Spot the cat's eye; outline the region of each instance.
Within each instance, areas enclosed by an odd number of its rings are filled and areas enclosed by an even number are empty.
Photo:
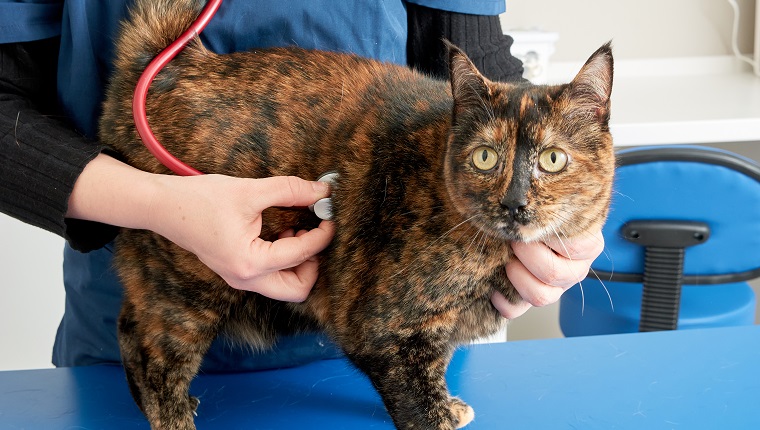
[[[472,154],[472,162],[476,168],[482,171],[487,171],[493,169],[496,165],[498,161],[498,155],[494,149],[490,147],[485,146],[481,146],[476,149]]]
[[[541,170],[548,173],[557,173],[565,169],[568,163],[568,155],[563,150],[556,148],[550,148],[541,152],[539,156],[538,163]]]

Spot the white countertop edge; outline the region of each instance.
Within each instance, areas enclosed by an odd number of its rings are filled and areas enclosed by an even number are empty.
[[[686,76],[743,73],[752,73],[751,67],[732,56],[705,56],[700,57],[654,58],[617,60],[614,65],[616,78],[636,77]],[[583,66],[584,62],[574,61],[567,62],[549,62],[547,82],[552,83],[562,83],[569,82]]]
[[[710,112],[701,112],[692,120],[670,120],[666,117],[641,121],[631,121],[629,114],[633,112],[638,119],[642,116],[635,109],[648,109],[646,100],[631,99],[630,93],[625,93],[628,99],[622,100],[618,98],[614,103],[625,103],[625,109],[618,110],[618,122],[614,114],[610,124],[615,146],[625,146],[667,144],[701,144],[721,142],[760,142],[760,116],[753,116],[756,109],[748,104],[746,112],[742,112],[743,117],[727,118],[710,118]],[[647,81],[656,82],[665,77],[694,76],[715,77],[705,81],[707,86],[713,82],[726,82],[726,79],[740,78],[747,85],[755,85],[760,79],[753,74],[751,68],[732,56],[712,56],[708,57],[688,57],[620,60],[615,63],[615,85],[645,85]],[[583,62],[554,62],[549,65],[548,81],[557,83],[570,81],[582,66]],[[691,91],[688,88],[675,87],[675,91]],[[689,109],[689,106],[675,106],[681,109]],[[759,80],[746,79],[747,75]]]
[[[659,144],[702,144],[720,142],[739,142],[760,141],[760,118],[751,118],[747,119],[730,119],[650,123],[622,124],[611,123],[610,127],[615,146],[654,145]]]

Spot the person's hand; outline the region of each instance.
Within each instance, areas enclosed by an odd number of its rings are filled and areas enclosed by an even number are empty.
[[[205,264],[219,275],[232,287],[257,292],[273,299],[297,302],[305,300],[316,280],[318,264],[316,255],[330,244],[334,232],[333,224],[324,220],[318,228],[308,231],[284,231],[278,240],[270,242],[260,238],[263,210],[275,206],[280,207],[307,206],[330,194],[329,187],[326,183],[308,181],[294,177],[276,177],[261,179],[244,179],[218,175],[205,175],[188,178],[169,177],[173,183],[171,189],[157,194],[158,203],[154,204],[152,229],[193,253]],[[171,193],[184,193],[170,197],[166,197]]]
[[[69,200],[68,217],[92,220],[129,228],[147,229],[162,235],[195,255],[234,288],[254,291],[274,299],[288,301],[304,301],[316,281],[318,263],[315,256],[329,245],[334,233],[333,223],[325,221],[312,231],[284,231],[278,240],[271,242],[259,238],[262,225],[261,212],[268,207],[307,206],[329,195],[329,185],[291,177],[277,177],[262,179],[237,178],[219,175],[184,177],[151,174],[133,168],[102,153],[88,164],[78,179]]]
[[[513,319],[520,316],[533,306],[539,307],[555,303],[567,289],[584,279],[588,272],[592,262],[600,255],[604,247],[604,240],[600,229],[585,235],[560,241],[556,239],[545,242],[512,243],[515,258],[506,265],[507,276],[522,298],[521,302],[512,305],[502,293],[494,292],[491,298],[492,303],[505,319]]]

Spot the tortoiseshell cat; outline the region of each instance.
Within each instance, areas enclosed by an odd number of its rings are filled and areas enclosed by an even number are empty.
[[[322,256],[318,282],[305,303],[284,303],[232,288],[188,252],[150,231],[124,230],[117,239],[115,263],[126,290],[119,322],[119,339],[132,395],[155,429],[192,429],[196,401],[187,390],[211,341],[220,333],[265,347],[275,342],[277,333],[324,329],[377,388],[396,426],[402,429],[451,429],[465,426],[475,415],[470,407],[448,393],[444,374],[455,347],[496,331],[504,321],[489,300],[494,289],[514,301],[520,300],[504,273],[512,242],[582,234],[606,218],[614,167],[612,142],[608,127],[613,61],[609,44],[595,52],[570,84],[553,86],[495,83],[484,79],[460,49],[450,46],[450,82],[436,81],[406,68],[347,55],[290,48],[215,55],[196,43],[192,44],[159,74],[148,97],[147,110],[154,133],[173,155],[204,172],[249,177],[292,175],[313,180],[329,170],[340,174],[332,195],[336,237]],[[169,173],[143,146],[136,133],[131,114],[132,95],[138,76],[152,57],[188,27],[202,7],[198,1],[139,0],[118,40],[116,68],[104,107],[100,136],[132,165],[152,172]],[[274,240],[286,228],[313,228],[319,221],[309,210],[267,209],[262,237]]]

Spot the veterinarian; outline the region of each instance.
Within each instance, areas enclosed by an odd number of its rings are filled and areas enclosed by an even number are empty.
[[[334,232],[329,221],[308,232],[284,232],[281,239],[271,243],[258,239],[261,211],[270,206],[306,206],[329,194],[326,185],[295,178],[242,179],[215,175],[189,177],[149,174],[127,166],[95,140],[99,108],[111,65],[113,39],[120,19],[125,16],[130,1],[42,0],[0,0],[0,212],[64,237],[67,241],[64,253],[65,312],[56,337],[52,363],[61,367],[120,361],[115,324],[119,310],[121,289],[110,266],[112,241],[120,227],[150,229],[189,249],[235,288],[254,291],[279,300],[304,301],[317,277],[317,254],[329,244]],[[495,80],[518,80],[523,67],[510,53],[511,39],[502,35],[497,15],[505,10],[504,0],[290,0],[226,1],[202,35],[205,46],[220,53],[252,48],[294,44],[302,47],[354,52],[365,57],[411,65],[439,77],[446,74],[441,37],[445,37],[464,49],[486,76]],[[600,232],[589,232],[586,238],[565,242],[566,248],[555,242],[512,245],[518,259],[510,263],[505,270],[525,301],[514,306],[498,293],[491,300],[505,318],[515,318],[531,307],[554,303],[565,290],[582,278],[604,245]],[[321,334],[283,338],[273,352],[254,355],[216,341],[203,364],[203,370],[246,370],[288,366],[340,354]]]

